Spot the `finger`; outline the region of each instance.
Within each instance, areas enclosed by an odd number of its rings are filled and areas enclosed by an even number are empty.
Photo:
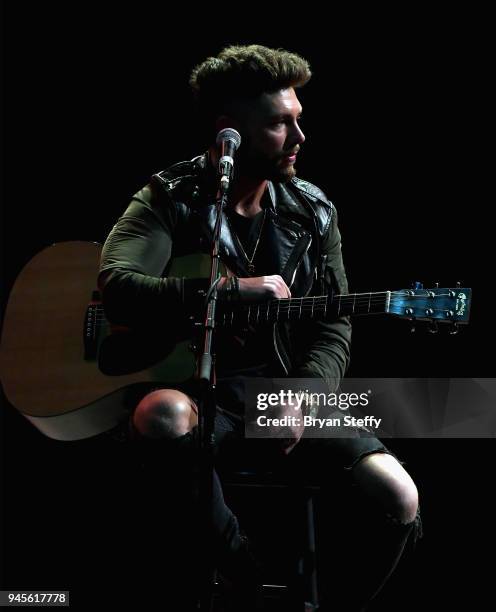
[[[283,298],[291,298],[291,293],[289,288],[281,277],[279,277],[280,281],[280,296]]]
[[[269,282],[268,285],[269,292],[271,296],[271,297],[278,298],[284,297],[285,293],[283,292],[280,284],[277,278],[276,277],[272,277]]]

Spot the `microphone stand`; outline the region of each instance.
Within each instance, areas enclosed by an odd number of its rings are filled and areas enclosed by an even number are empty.
[[[222,223],[222,213],[227,205],[227,195],[230,181],[222,175],[216,198],[216,218],[212,240],[210,284],[205,301],[205,312],[202,332],[203,336],[203,351],[198,360],[197,380],[199,384],[199,413],[198,417],[199,435],[199,504],[201,535],[200,563],[201,561],[199,604],[199,609],[203,612],[211,612],[212,604],[215,564],[213,558],[213,481],[215,432],[214,431],[216,406],[215,395],[215,369],[214,356],[212,352],[217,301],[217,285],[220,279],[220,239]]]

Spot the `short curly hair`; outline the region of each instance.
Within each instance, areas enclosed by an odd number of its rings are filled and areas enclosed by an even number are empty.
[[[301,87],[309,81],[311,74],[309,63],[297,54],[281,49],[274,49],[254,44],[245,46],[234,45],[225,48],[215,57],[210,57],[193,69],[189,82],[201,113],[203,120],[210,124],[220,115],[232,112],[235,104],[242,100],[253,100],[263,93],[269,93],[292,87]]]

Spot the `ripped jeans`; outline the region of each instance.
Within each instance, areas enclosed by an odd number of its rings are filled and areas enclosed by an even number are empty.
[[[382,587],[396,566],[409,539],[414,543],[421,535],[420,513],[412,523],[404,525],[387,516],[362,496],[353,483],[351,473],[353,468],[363,457],[376,452],[393,454],[376,437],[356,435],[348,438],[301,439],[289,455],[284,455],[267,439],[245,439],[244,434],[244,421],[231,396],[228,406],[234,406],[234,412],[218,407],[215,422],[215,465],[213,491],[214,538],[218,555],[229,563],[229,554],[239,548],[240,534],[238,520],[224,500],[221,481],[232,473],[247,470],[262,474],[269,471],[294,484],[316,485],[321,489],[317,505],[317,543],[320,571],[319,597],[322,611],[335,608],[342,612],[357,612],[364,609]],[[195,480],[195,462],[198,432],[196,427],[190,432],[173,440],[150,440],[142,438],[133,430],[132,435],[144,460],[150,469],[160,469],[163,486],[167,487],[169,503],[189,504],[185,499],[190,496],[191,505],[197,502],[197,495],[189,485]]]

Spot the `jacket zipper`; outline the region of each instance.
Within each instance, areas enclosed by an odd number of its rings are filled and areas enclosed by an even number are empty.
[[[281,355],[277,345],[276,330],[277,323],[275,323],[273,327],[273,337],[274,347],[278,358],[287,376],[290,373],[284,362]],[[299,260],[296,265],[294,270],[289,288],[293,285],[297,271],[300,265],[309,249],[312,242],[312,237],[313,236],[309,235],[308,243]]]
[[[284,362],[282,358],[277,345],[276,332],[276,328],[277,324],[275,323],[274,322],[273,331],[273,337],[274,347],[278,358],[285,372],[286,376],[290,373]]]
[[[307,245],[300,258],[295,267],[289,287],[290,288],[291,288],[294,282],[297,271],[300,265],[308,251],[312,243],[312,237],[313,236],[309,235],[309,240]]]

